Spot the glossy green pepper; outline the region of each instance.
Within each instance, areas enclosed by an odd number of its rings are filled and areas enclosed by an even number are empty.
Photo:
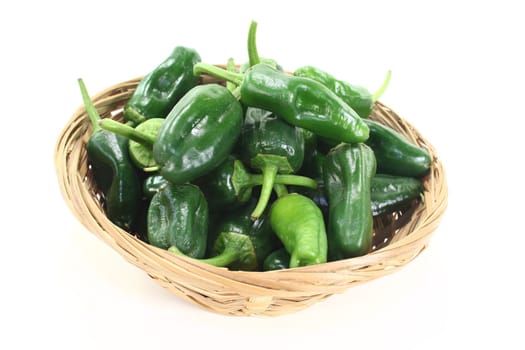
[[[385,174],[412,177],[418,177],[427,173],[430,167],[431,158],[428,152],[424,149],[415,145],[394,130],[378,122],[366,119],[366,122],[370,130],[370,137],[366,142],[374,151],[377,162],[377,172]]]
[[[219,220],[210,236],[211,240],[215,241],[218,236],[223,232],[232,232],[248,236],[253,246],[256,257],[257,265],[257,269],[261,269],[265,258],[271,252],[281,246],[280,241],[274,233],[271,228],[267,211],[256,220],[252,220],[251,213],[256,206],[257,200],[252,197],[247,204],[238,210],[229,213]]]
[[[172,52],[161,64],[143,78],[124,107],[124,114],[125,118],[138,124],[147,119],[154,118],[165,118],[180,98],[188,91],[199,83],[199,79],[193,75],[193,65],[201,61],[199,54],[194,49],[178,46]]]
[[[134,226],[140,209],[142,196],[139,177],[129,156],[128,147],[128,139],[108,131],[102,130],[98,124],[101,118],[91,100],[83,81],[79,79],[78,81],[85,107],[91,121],[93,130],[86,145],[87,156],[96,182],[104,195],[105,210],[108,219],[124,230],[130,231]]]
[[[228,157],[236,143],[242,127],[243,111],[239,102],[226,87],[215,84],[198,85],[185,94],[170,112],[158,134],[153,147],[153,156],[160,169],[160,174],[172,183],[179,184],[191,181],[204,175],[218,166]]]
[[[144,196],[147,200],[151,200],[154,195],[165,187],[169,185],[169,183],[165,178],[158,174],[154,174],[149,176],[143,181],[143,192]]]
[[[278,198],[272,205],[269,216],[272,229],[279,238],[290,255],[290,260],[289,264],[290,268],[323,263],[327,261],[327,238],[323,216],[320,210],[314,202],[309,198],[296,193],[291,193]]]
[[[367,118],[372,111],[374,104],[387,88],[390,78],[390,71],[389,71],[385,80],[379,90],[373,94],[369,92],[366,88],[348,83],[344,81],[336,79],[334,76],[318,68],[310,66],[299,67],[294,73],[294,76],[303,77],[315,80],[321,83],[333,92],[352,108],[361,118]]]
[[[205,255],[207,246],[208,226],[208,208],[206,200],[203,194],[197,186],[189,184],[177,185],[170,184],[164,187],[153,196],[149,206],[147,220],[148,240],[151,245],[164,249],[174,246],[186,255],[196,258],[201,258]]]
[[[259,217],[265,209],[270,198],[277,173],[290,174],[295,172],[301,168],[304,157],[304,138],[299,129],[272,115],[266,118],[250,123],[245,121],[241,132],[240,145],[241,159],[245,164],[249,164],[252,168],[260,170],[263,175],[263,182],[258,204],[252,214],[253,219]]]
[[[289,268],[290,255],[285,248],[281,248],[274,251],[267,256],[263,263],[263,270],[266,271],[278,270],[285,269]]]
[[[373,230],[373,220],[371,206],[371,183],[376,171],[376,163],[373,151],[364,144],[347,144],[343,143],[331,150],[327,155],[323,168],[325,186],[329,205],[329,222],[328,226],[329,254],[330,260],[339,260],[363,255],[368,253],[372,246]]]
[[[195,182],[201,189],[207,198],[210,209],[214,210],[227,210],[236,208],[249,200],[254,186],[259,186],[263,184],[263,175],[249,173],[241,161],[230,155],[222,164],[203,177],[196,180]],[[288,175],[276,175],[274,183],[280,184],[315,187],[317,183],[313,180],[302,176]]]
[[[373,216],[377,216],[386,213],[390,213],[403,208],[413,200],[421,195],[424,189],[422,182],[418,179],[414,178],[377,174],[373,179],[371,185],[371,204]]]
[[[369,129],[358,114],[334,93],[322,84],[312,79],[290,76],[263,63],[257,64],[247,70],[245,74],[230,72],[208,64],[198,63],[194,67],[194,74],[208,73],[213,76],[233,82],[240,87],[240,100],[245,105],[264,109],[272,112],[288,123],[311,131],[321,136],[340,142],[362,142],[368,139]]]

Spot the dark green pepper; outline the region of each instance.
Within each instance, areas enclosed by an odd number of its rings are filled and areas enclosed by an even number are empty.
[[[390,78],[390,70],[388,73],[380,89],[375,94],[371,94],[366,88],[348,83],[344,81],[336,79],[334,76],[320,69],[310,66],[305,66],[298,69],[294,72],[294,76],[303,77],[315,80],[321,83],[333,92],[352,108],[361,118],[367,118],[370,114],[374,106],[374,104],[387,88]]]
[[[264,261],[263,266],[263,270],[266,271],[278,270],[285,269],[289,268],[290,255],[285,248],[281,248],[276,250],[268,255]]]
[[[196,258],[203,258],[206,252],[208,229],[208,208],[206,200],[203,194],[197,186],[189,184],[177,185],[170,184],[164,187],[152,197],[148,210],[147,224],[148,234],[148,242],[154,246],[164,249],[174,246],[186,255]]]
[[[156,174],[147,177],[143,182],[143,193],[145,198],[149,200],[151,200],[151,199],[154,195],[165,187],[169,185],[169,183],[165,178],[160,175]]]
[[[302,165],[304,157],[304,138],[299,129],[289,124],[274,116],[271,116],[251,123],[245,122],[241,131],[240,146],[241,158],[245,164],[249,164],[252,168],[260,170],[263,175],[263,182],[258,204],[251,216],[254,218],[259,217],[265,209],[270,198],[277,173],[290,174],[299,170]]]
[[[364,144],[347,144],[343,143],[331,150],[328,154],[324,163],[324,179],[329,207],[329,222],[328,226],[329,256],[330,260],[339,260],[363,255],[368,253],[372,246],[373,230],[373,220],[371,206],[371,183],[376,171],[376,163],[373,151]]]
[[[223,232],[232,232],[248,236],[253,246],[257,261],[258,269],[261,269],[265,258],[274,250],[281,246],[280,242],[277,237],[273,232],[271,228],[267,212],[263,213],[258,219],[252,221],[251,214],[257,203],[256,198],[252,198],[247,204],[238,210],[229,213],[218,222],[214,228],[214,233],[210,234],[210,239],[214,241]],[[234,269],[235,266],[229,266]]]
[[[160,129],[153,147],[153,153],[155,161],[160,168],[160,174],[172,183],[179,184],[191,181],[204,175],[218,166],[228,157],[237,141],[242,126],[243,112],[240,104],[227,88],[216,84],[208,84],[195,87],[182,97],[169,114],[165,122]]]
[[[125,118],[138,124],[147,119],[154,118],[165,118],[180,98],[188,91],[199,83],[199,79],[193,75],[193,66],[201,60],[199,55],[194,49],[178,46],[173,51],[159,66],[148,74],[141,80],[133,94],[124,107],[124,114]]]
[[[424,149],[415,145],[394,130],[378,122],[366,119],[365,121],[370,130],[370,137],[365,143],[373,149],[377,162],[377,172],[385,174],[412,177],[418,177],[427,173],[430,167],[431,159],[429,153]]]
[[[115,224],[125,230],[129,231],[133,228],[141,206],[141,199],[142,195],[139,177],[129,156],[128,147],[128,139],[108,131],[102,130],[98,124],[101,118],[91,100],[83,81],[78,79],[79,85],[86,110],[92,123],[93,130],[86,145],[87,156],[96,182],[104,195],[105,209],[107,217]]]
[[[377,216],[386,213],[390,213],[402,208],[421,195],[424,189],[423,185],[419,179],[407,177],[392,176],[381,174],[377,174],[373,179],[371,185],[371,204],[373,216]]]
[[[272,205],[270,212],[270,222],[273,230],[279,238],[290,255],[290,260],[289,264],[290,268],[323,263],[327,261],[327,238],[323,216],[320,210],[314,202],[309,198],[296,193],[291,193],[278,198]]]
[[[308,78],[289,76],[263,63],[257,64],[247,70],[245,74],[230,72],[208,64],[199,63],[194,66],[194,73],[198,75],[204,73],[233,82],[240,86],[240,99],[245,105],[264,109],[272,112],[288,123],[311,131],[321,136],[340,142],[362,142],[368,139],[369,129],[358,114],[334,93],[317,81]]]
[[[201,188],[207,198],[210,209],[214,210],[226,210],[233,209],[246,202],[250,199],[252,192],[252,187],[263,185],[263,175],[249,173],[244,166],[241,161],[230,155],[223,163],[202,178],[197,179],[195,183]],[[305,186],[315,187],[317,183],[313,180],[302,176],[286,175],[277,175],[274,182],[278,184]]]

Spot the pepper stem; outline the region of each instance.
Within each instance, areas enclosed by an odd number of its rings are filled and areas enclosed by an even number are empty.
[[[278,171],[278,166],[269,164],[262,168],[263,176],[263,181],[260,195],[256,206],[251,215],[252,220],[258,219],[263,213],[269,201],[275,181],[276,176]]]
[[[92,101],[90,97],[86,87],[82,79],[79,77],[78,82],[84,104],[93,128],[93,133],[100,130],[99,122],[101,118]]]
[[[375,103],[382,95],[383,95],[387,88],[389,84],[391,77],[391,70],[388,70],[384,80],[382,84],[377,91],[373,94],[372,98]]]
[[[239,250],[234,247],[227,246],[220,254],[210,258],[202,259],[194,259],[199,261],[213,266],[220,267],[225,267],[231,264],[239,259]],[[180,255],[184,255],[176,246],[172,246],[168,248],[169,252]]]
[[[261,60],[259,56],[256,44],[256,40],[257,22],[253,21],[252,21],[249,28],[248,39],[248,49],[249,65],[250,67],[261,62]]]
[[[273,187],[274,190],[279,198],[283,196],[288,194],[288,191],[285,185],[281,184],[275,183]]]
[[[194,65],[193,70],[194,76],[198,76],[204,73],[208,74],[215,77],[229,81],[237,85],[241,85],[244,77],[244,75],[239,73],[234,72],[230,72],[224,69],[215,66],[210,64],[199,62]]]
[[[155,137],[140,132],[133,128],[129,126],[111,119],[106,118],[99,121],[98,125],[103,129],[110,131],[128,138],[144,146],[149,148],[153,147],[155,141]]]
[[[227,62],[227,66],[226,67],[228,72],[235,72],[235,63],[233,58],[229,58]],[[227,89],[231,92],[233,93],[237,86],[236,84],[230,81],[227,81],[226,84]]]

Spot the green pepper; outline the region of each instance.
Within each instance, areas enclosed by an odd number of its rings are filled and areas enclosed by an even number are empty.
[[[274,251],[267,256],[263,263],[263,270],[266,271],[278,270],[285,269],[289,268],[290,255],[285,248],[281,248]]]
[[[424,189],[423,185],[419,179],[407,177],[392,176],[381,174],[377,174],[373,179],[371,185],[371,204],[373,216],[377,216],[386,213],[391,213],[404,207],[414,199],[421,195]]]
[[[229,213],[219,220],[209,238],[213,241],[223,232],[231,232],[246,235],[251,240],[256,257],[257,265],[257,269],[261,269],[265,258],[267,257],[269,253],[281,246],[280,242],[272,230],[270,225],[267,210],[257,220],[252,220],[251,213],[256,205],[256,199],[252,197],[250,201],[238,210]],[[217,249],[212,247],[212,255],[218,254]],[[234,269],[235,265],[229,267]]]
[[[160,130],[153,146],[153,156],[160,169],[160,174],[172,183],[179,184],[191,181],[204,175],[218,166],[228,157],[236,143],[242,127],[243,112],[240,104],[227,88],[216,84],[206,84],[197,86],[184,95],[170,112]]]
[[[373,220],[371,206],[371,183],[376,171],[376,163],[373,151],[364,144],[346,144],[342,143],[328,153],[323,167],[325,187],[327,193],[329,208],[329,222],[328,226],[329,254],[330,261],[349,258],[367,254],[371,248],[373,235]]]
[[[385,80],[379,90],[372,95],[366,88],[348,83],[344,81],[336,79],[334,76],[320,69],[310,66],[305,66],[298,69],[294,72],[294,76],[303,77],[315,80],[321,83],[333,92],[352,108],[361,118],[367,118],[370,114],[375,103],[387,88],[390,78],[390,70],[387,74]]]
[[[377,172],[385,174],[412,177],[418,177],[427,173],[430,167],[431,159],[429,153],[424,149],[415,145],[394,130],[378,122],[366,119],[365,121],[370,130],[370,137],[365,143],[373,149],[377,162]]]
[[[333,140],[337,142],[364,142],[368,137],[369,131],[367,126],[355,111],[335,94],[322,84],[309,78],[289,76],[263,63],[254,65],[243,74],[227,71],[214,66],[198,62],[194,67],[194,73],[198,75],[204,73],[236,83],[240,88],[240,99],[245,105],[264,109],[272,112],[288,123],[311,131],[319,135]]]
[[[292,192],[296,192],[306,196],[313,200],[321,210],[324,216],[327,217],[328,211],[328,203],[325,189],[323,171],[323,167],[326,156],[317,149],[313,149],[307,158],[305,153],[305,161],[299,173],[309,178],[312,178],[317,184],[316,188],[299,187],[297,186],[290,187]]]
[[[249,164],[252,168],[260,170],[263,175],[263,182],[258,204],[252,214],[253,219],[259,217],[265,209],[270,198],[277,173],[290,174],[299,170],[303,162],[304,156],[304,138],[299,129],[274,116],[270,116],[252,123],[245,122],[241,131],[240,146],[241,158],[245,164]]]
[[[165,187],[169,185],[169,183],[165,178],[158,174],[154,174],[149,176],[143,181],[143,193],[145,198],[149,200],[151,200],[154,195]]]
[[[188,91],[199,83],[199,79],[193,75],[193,65],[201,61],[199,54],[194,49],[178,46],[172,52],[162,63],[142,79],[131,97],[127,102],[124,108],[124,114],[125,118],[138,124],[147,119],[154,118],[165,118],[166,116],[181,97]]]
[[[164,187],[155,194],[151,200],[148,210],[147,222],[148,240],[151,245],[164,249],[174,246],[186,255],[196,258],[202,258],[206,253],[208,229],[208,208],[206,200],[203,194],[197,186],[189,184],[177,185],[170,184]]]
[[[128,147],[128,139],[101,129],[98,124],[101,118],[92,102],[82,79],[78,81],[85,107],[91,121],[93,130],[86,145],[87,156],[96,182],[104,195],[106,214],[110,221],[125,230],[129,231],[133,228],[140,209],[142,196],[139,177],[129,156]]]
[[[230,155],[223,163],[206,175],[194,181],[201,189],[207,198],[210,209],[215,210],[227,210],[236,208],[249,200],[254,186],[259,186],[263,184],[263,175],[257,174],[252,174],[248,172],[241,161]],[[288,175],[277,175],[274,182],[280,184],[315,187],[317,183],[313,180],[302,176]]]
[[[272,229],[279,238],[290,255],[291,256],[289,264],[290,268],[323,263],[327,261],[327,238],[323,216],[320,210],[314,202],[309,198],[296,193],[291,193],[278,198],[272,205],[269,216]]]

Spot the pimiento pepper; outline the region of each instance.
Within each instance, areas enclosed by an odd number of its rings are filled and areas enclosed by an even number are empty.
[[[251,198],[252,190],[254,186],[259,186],[263,184],[263,175],[249,173],[241,161],[230,155],[223,163],[209,173],[194,181],[204,193],[208,201],[209,208],[214,210],[221,211],[234,209],[246,202]],[[302,176],[290,175],[276,175],[274,183],[280,184],[315,187],[317,183],[313,180]]]
[[[309,198],[296,193],[291,193],[278,198],[272,205],[269,216],[272,229],[279,238],[290,255],[290,260],[289,264],[290,268],[323,263],[327,261],[327,238],[323,216],[320,210],[314,202]]]
[[[155,194],[151,200],[148,210],[147,222],[148,240],[151,245],[164,249],[174,246],[186,255],[196,258],[203,258],[206,252],[208,229],[208,209],[207,202],[203,194],[197,186],[189,184],[177,185],[170,184],[164,187]]]
[[[214,232],[210,234],[210,238],[213,240],[223,232],[232,232],[248,236],[253,246],[256,257],[258,269],[261,269],[264,260],[269,253],[281,246],[281,242],[273,232],[269,221],[268,212],[267,210],[257,220],[252,220],[251,213],[256,206],[257,200],[252,197],[243,207],[224,216],[214,227]]]
[[[314,132],[318,135],[331,139],[337,142],[364,142],[368,137],[368,127],[353,109],[325,86],[315,80],[301,77],[289,76],[266,64],[261,63],[253,66],[243,74],[232,72],[204,63],[197,63],[194,67],[194,74],[199,75],[204,73],[233,82],[240,87],[240,100],[245,105],[264,109],[272,112],[288,123]]]
[[[180,98],[188,91],[199,83],[199,79],[193,75],[193,65],[201,61],[199,54],[194,49],[178,46],[172,52],[161,64],[143,78],[124,107],[124,115],[127,120],[132,121],[138,124],[147,119],[154,118],[164,118],[171,110]]]
[[[285,269],[289,268],[290,255],[285,248],[281,248],[274,251],[267,256],[263,263],[263,270],[266,271],[278,270]]]
[[[158,174],[154,174],[149,176],[143,181],[143,193],[145,198],[149,200],[151,200],[151,199],[154,195],[165,187],[169,185],[169,183],[165,178]]]
[[[129,231],[133,228],[141,206],[141,199],[142,195],[139,177],[129,156],[128,147],[128,139],[100,128],[99,123],[101,118],[92,102],[82,79],[78,79],[78,82],[86,110],[91,121],[93,130],[86,145],[87,156],[96,182],[104,195],[106,214],[110,221],[125,230]]]
[[[252,168],[260,170],[263,175],[263,182],[258,203],[252,214],[253,219],[259,217],[266,207],[270,198],[277,173],[290,174],[295,172],[301,168],[304,157],[304,138],[299,129],[289,124],[274,116],[270,116],[252,123],[245,122],[242,129],[240,139],[240,146],[241,158],[245,164],[249,164]]]
[[[236,143],[242,127],[243,111],[239,102],[226,87],[215,84],[198,85],[185,94],[170,112],[160,130],[153,146],[153,156],[160,169],[160,174],[172,183],[179,184],[191,181],[207,173],[222,163],[228,156]]]
[[[304,66],[299,68],[294,72],[294,76],[303,77],[315,80],[321,83],[333,92],[351,107],[361,118],[367,118],[372,111],[374,104],[384,92],[386,89],[390,80],[391,75],[389,71],[381,87],[373,94],[363,87],[351,84],[345,81],[339,80],[330,74],[318,68],[310,66]]]
[[[429,153],[424,149],[415,145],[394,130],[378,122],[367,119],[365,121],[370,130],[370,137],[365,143],[373,149],[377,163],[377,172],[384,174],[413,177],[418,177],[427,173],[430,167],[431,159]]]
[[[424,189],[422,182],[418,179],[409,177],[403,177],[380,174],[376,174],[371,183],[371,199],[372,215],[377,216],[386,213],[390,213],[403,208],[413,200],[421,195]]]
[[[366,254],[371,249],[373,232],[373,220],[371,206],[371,183],[376,171],[376,163],[373,151],[364,144],[346,144],[342,143],[328,153],[325,161],[323,170],[326,193],[328,197],[329,211],[328,235],[330,260],[336,260],[354,257]]]

